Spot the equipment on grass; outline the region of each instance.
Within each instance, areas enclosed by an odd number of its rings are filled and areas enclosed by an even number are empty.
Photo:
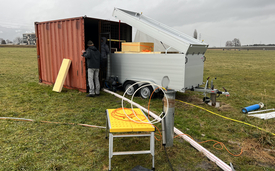
[[[210,101],[211,99],[211,104],[212,106],[216,106],[216,97],[219,97],[221,94],[228,96],[230,96],[229,92],[227,92],[227,91],[223,86],[224,92],[220,91],[219,90],[214,88],[213,82],[213,78],[211,81],[211,86],[209,89],[209,78],[211,77],[208,77],[204,88],[202,87],[198,87],[200,86],[192,88],[191,91],[193,91],[202,92],[204,96],[203,100],[207,105]],[[210,94],[210,98],[206,96],[208,95],[206,94]],[[216,81],[216,78],[215,79]],[[218,93],[218,96],[217,95]]]
[[[259,109],[264,107],[264,105],[261,101],[259,104],[252,105],[247,107],[244,107],[242,110],[242,112],[246,114],[247,113],[251,111]]]
[[[166,99],[164,96],[163,101],[163,112],[167,111],[166,116],[167,117],[164,117],[161,123],[162,123],[162,135],[163,145],[165,145],[167,147],[171,147],[173,146],[174,132],[174,119],[175,105],[175,101],[176,91],[175,91],[171,89],[166,89],[165,93],[166,95]],[[167,103],[168,100],[168,105]]]
[[[208,79],[205,88],[199,86],[203,84],[203,73],[204,63],[206,59],[205,53],[209,45],[176,30],[153,19],[148,17],[141,13],[115,8],[112,16],[136,28],[141,34],[136,35],[135,42],[127,42],[131,47],[135,47],[138,45],[147,48],[149,43],[153,45],[151,52],[140,52],[140,50],[133,51],[132,49],[127,48],[123,51],[114,53],[110,59],[110,70],[112,74],[118,76],[120,82],[126,90],[131,85],[136,84],[126,94],[131,96],[133,92],[143,85],[134,83],[144,81],[148,81],[160,85],[162,76],[168,74],[171,79],[170,88],[180,92],[184,92],[187,90],[203,92],[205,96],[203,99],[206,104],[212,101],[212,106],[216,106],[216,96],[222,94],[229,96],[229,94],[226,89],[222,92],[214,88],[213,79],[211,83],[211,88],[208,88]],[[142,98],[149,98],[156,86],[150,85],[142,88],[139,93]],[[210,98],[205,95],[210,94]],[[169,50],[173,47],[173,51]]]
[[[118,81],[118,77],[116,76],[117,77],[113,76],[112,76],[110,77],[109,78],[109,79],[105,81],[104,86],[110,90],[114,92],[116,92],[117,89],[120,85]]]
[[[135,93],[139,92],[142,98],[152,97],[153,92],[160,90],[164,92],[163,105],[163,111],[160,115],[160,120],[156,119],[148,122],[151,124],[161,122],[162,126],[162,144],[166,147],[173,147],[174,130],[175,95],[177,91],[184,92],[187,90],[199,91],[205,93],[205,100],[207,101],[207,93],[211,94],[212,103],[216,103],[216,94],[224,94],[229,96],[229,94],[226,90],[222,92],[214,88],[213,81],[210,90],[208,87],[208,78],[204,89],[199,87],[203,81],[203,68],[206,57],[204,55],[208,47],[208,45],[176,30],[145,16],[141,13],[134,12],[115,8],[113,12],[113,16],[118,19],[123,21],[159,41],[168,45],[168,49],[164,46],[165,53],[159,52],[135,52],[125,51],[113,53],[110,59],[109,71],[114,75],[118,76],[119,82],[125,89],[124,98],[125,94],[132,96],[132,103]],[[109,160],[114,155],[121,155],[121,153],[112,153],[113,139],[113,135],[109,133],[110,136],[109,141]],[[123,101],[122,99],[122,108],[127,119],[140,124],[145,123],[140,119],[134,120],[124,112]],[[175,53],[168,53],[168,50],[172,47],[178,51]],[[121,152],[124,154],[139,154],[137,153],[127,153]],[[163,76],[169,74],[170,80],[167,76],[163,77]],[[109,165],[109,169],[111,169],[111,162]],[[167,87],[170,82],[170,88]],[[109,125],[111,131],[112,130],[111,125]],[[133,107],[131,103],[132,110],[134,111]]]
[[[121,108],[119,109],[107,109],[106,112],[107,117],[106,124],[106,139],[109,132],[109,171],[111,171],[111,161],[113,156],[116,155],[124,155],[145,154],[151,154],[152,156],[152,170],[156,169],[155,168],[154,163],[154,146],[155,148],[154,137],[155,127],[152,126],[149,121],[145,114],[138,108],[128,109]],[[130,138],[135,137],[150,137],[150,150],[136,151],[125,151],[115,152],[113,151],[114,143],[114,138],[123,138],[121,137],[126,137]],[[131,119],[126,117],[125,115],[130,115]],[[132,133],[130,134],[120,134],[122,133]],[[145,132],[150,132],[149,134],[143,133]],[[141,121],[145,123],[143,123],[139,122]]]
[[[111,74],[118,76],[120,82],[125,89],[137,82],[144,81],[149,81],[155,84],[161,85],[161,78],[165,75],[169,74],[170,80],[170,88],[182,92],[191,88],[202,84],[203,80],[203,70],[205,58],[204,55],[209,45],[159,22],[140,13],[115,8],[113,12],[114,17],[130,25],[140,31],[166,45],[158,51],[152,49],[153,52],[132,52],[131,50],[118,52],[114,53],[110,59],[110,68]],[[150,98],[148,97],[157,86],[145,86],[140,92],[142,98]],[[131,95],[139,87],[144,85],[142,84],[138,84],[128,91],[127,95]],[[172,53],[168,53],[168,50],[172,47],[177,51]],[[143,42],[139,42],[140,44],[151,41],[145,41]],[[136,42],[132,42],[133,44],[137,44]]]

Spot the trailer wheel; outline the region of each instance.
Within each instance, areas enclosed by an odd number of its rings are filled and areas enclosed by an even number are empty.
[[[203,100],[204,103],[208,104],[210,102],[210,98],[208,97],[204,97]]]
[[[140,96],[145,99],[149,98],[151,95],[153,91],[153,90],[152,86],[148,85],[149,86],[146,86],[140,89]],[[154,95],[153,93],[152,97],[152,99]]]
[[[127,81],[127,83],[126,81],[124,85],[123,88],[124,86],[124,91],[125,91],[131,86],[132,86],[126,93],[127,95],[132,96],[134,92],[138,89],[138,85],[137,84],[133,86],[132,85],[136,83],[133,81]]]

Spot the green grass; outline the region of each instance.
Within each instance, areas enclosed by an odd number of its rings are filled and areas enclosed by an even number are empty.
[[[105,138],[105,129],[84,127],[75,125],[43,123],[39,121],[50,121],[66,123],[82,123],[94,125],[105,126],[106,122],[105,109],[121,107],[121,100],[112,95],[102,92],[101,96],[94,98],[85,98],[86,94],[75,90],[63,89],[61,93],[52,92],[52,86],[38,84],[37,56],[35,48],[0,48],[0,117],[12,117],[33,119],[37,122],[29,122],[9,120],[0,120],[0,170],[108,170],[108,142]],[[214,82],[215,88],[221,89],[223,85],[230,93],[230,97],[221,96],[216,100],[228,107],[216,109],[201,103],[198,99],[202,99],[202,95],[195,92],[177,93],[177,99],[189,102],[205,108],[221,115],[249,123],[275,133],[274,119],[265,120],[249,117],[241,112],[241,108],[261,102],[271,109],[275,106],[275,84],[274,75],[275,51],[234,51],[208,50],[206,54],[207,59],[205,63],[204,81],[207,77],[218,78]],[[217,150],[211,146],[215,143],[211,142],[201,144],[227,164],[232,162],[236,170],[274,170],[275,154],[275,137],[258,129],[225,119],[209,113],[201,109],[176,102],[175,121],[175,126],[183,132],[190,135],[198,142],[213,139],[224,143],[233,154],[239,154],[242,147],[244,151],[240,157],[231,156],[226,150]],[[182,139],[176,137],[173,147],[167,149],[170,160],[175,170],[219,170],[221,169]],[[137,164],[147,168],[151,168],[151,155],[133,155],[131,156],[114,156],[112,160],[112,170],[118,171],[125,170],[132,170]],[[120,151],[129,150],[146,150],[149,145],[149,138],[115,139],[114,150]],[[170,171],[165,154],[160,142],[156,140],[155,153],[155,162],[156,170]],[[150,109],[157,113],[161,112],[162,108],[161,98],[156,98],[151,101]],[[134,100],[146,107],[149,100],[144,100],[137,96]]]

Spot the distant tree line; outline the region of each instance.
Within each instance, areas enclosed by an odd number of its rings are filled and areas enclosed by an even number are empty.
[[[23,43],[23,39],[19,37],[16,37],[13,42],[8,39],[6,40],[2,38],[0,38],[0,44],[9,44],[13,43],[14,44],[18,44]]]
[[[254,44],[252,45],[246,45],[249,46],[275,46],[275,44]]]
[[[225,45],[227,47],[233,47],[242,46],[240,40],[236,38],[235,39],[231,41],[227,41]],[[254,44],[252,45],[242,45],[245,46],[275,46],[275,44]]]
[[[0,38],[0,44],[6,44],[6,41],[4,39]]]
[[[232,47],[241,46],[241,43],[239,39],[235,38],[231,41],[227,41],[225,45],[227,47]]]

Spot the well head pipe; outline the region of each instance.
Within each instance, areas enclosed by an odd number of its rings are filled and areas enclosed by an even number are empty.
[[[174,119],[175,105],[175,101],[176,91],[171,89],[167,89],[165,92],[166,96],[166,99],[164,96],[163,101],[163,112],[167,112],[165,117],[162,121],[163,145],[167,146],[165,147],[169,147],[173,146],[174,132]],[[168,100],[168,104],[167,102]]]

